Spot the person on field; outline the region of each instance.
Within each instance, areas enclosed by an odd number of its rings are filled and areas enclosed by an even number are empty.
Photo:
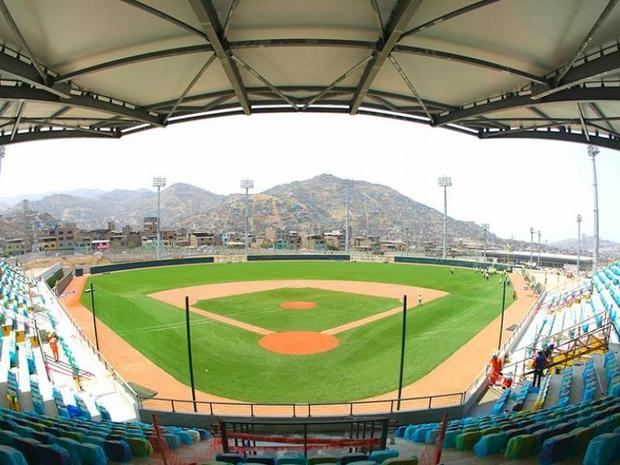
[[[418,294],[417,301],[417,305],[420,306],[421,306],[423,302],[422,301],[422,295],[420,294]]]
[[[454,267],[451,267],[450,270],[451,275],[454,275]]]
[[[543,352],[544,351],[538,351],[536,358],[534,360],[534,375],[533,386],[540,389],[540,385],[543,375],[544,377],[544,371],[547,365],[547,360]]]
[[[55,332],[52,334],[48,340],[48,342],[54,358],[57,363],[59,360],[58,338]]]

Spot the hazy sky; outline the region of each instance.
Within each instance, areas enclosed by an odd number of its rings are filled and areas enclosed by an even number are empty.
[[[529,226],[542,230],[544,242],[576,236],[576,214],[584,215],[582,232],[592,233],[592,172],[585,145],[563,142],[525,140],[483,141],[447,130],[369,116],[288,114],[223,117],[151,130],[117,140],[78,139],[23,143],[8,146],[0,180],[0,197],[83,188],[111,189],[122,188],[150,188],[152,175],[166,175],[169,183],[187,182],[221,194],[239,192],[239,180],[247,176],[255,180],[256,192],[281,183],[308,178],[326,172],[342,177],[385,184],[416,200],[442,210],[442,193],[435,178],[444,174],[452,176],[454,185],[449,191],[449,215],[459,219],[490,223],[493,232],[503,237],[529,240]],[[620,152],[602,148],[598,158],[601,238],[620,241],[620,216],[617,209],[620,196]]]

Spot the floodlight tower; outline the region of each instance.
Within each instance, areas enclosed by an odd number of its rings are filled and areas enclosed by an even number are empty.
[[[453,186],[452,182],[451,177],[446,176],[442,176],[438,178],[438,185],[443,188],[444,192],[444,211],[443,234],[443,245],[442,258],[445,259],[447,258],[447,188]]]
[[[576,219],[577,223],[578,240],[577,255],[577,279],[579,283],[580,270],[580,266],[581,244],[581,231],[582,215],[578,214]]]
[[[537,265],[540,269],[541,261],[541,234],[542,234],[540,230],[537,231],[538,239],[538,256]]]
[[[246,258],[249,251],[249,189],[252,189],[254,186],[254,181],[250,179],[243,179],[240,183],[240,187],[245,190],[245,234],[244,247]]]
[[[5,155],[5,150],[6,150],[5,146],[1,145],[0,146],[0,171],[1,173],[1,168],[2,160],[4,159]]]
[[[597,168],[596,170],[596,157],[600,151],[598,147],[593,145],[588,145],[588,155],[592,161],[593,177],[594,211],[593,209],[594,217],[593,231],[594,239],[593,256],[592,271],[596,272],[598,264],[599,252],[599,220],[598,197]]]
[[[161,201],[161,188],[166,187],[166,178],[161,176],[157,176],[153,178],[153,187],[157,188],[157,220],[156,243],[156,254],[158,261],[161,257]]]
[[[530,266],[534,265],[533,264],[533,246],[535,229],[532,226],[530,229],[531,240],[530,241]]]
[[[349,223],[350,201],[349,197],[350,191],[350,186],[348,182],[345,187],[345,254],[349,254],[349,245],[350,241],[349,234]]]
[[[490,227],[491,226],[487,223],[483,223],[482,226],[484,230],[484,244],[483,257],[485,263],[487,260],[487,234]]]

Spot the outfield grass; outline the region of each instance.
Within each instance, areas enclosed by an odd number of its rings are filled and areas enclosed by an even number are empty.
[[[195,265],[148,269],[100,275],[91,278],[97,288],[97,315],[134,347],[182,382],[188,383],[187,359],[183,313],[180,309],[148,297],[152,292],[202,284],[254,280],[325,279],[385,282],[445,290],[450,294],[409,312],[405,375],[405,383],[411,383],[429,372],[475,335],[500,313],[501,287],[496,279],[485,280],[478,272],[460,269],[452,276],[447,268],[431,266],[337,262],[266,262],[256,263]],[[398,315],[339,334],[340,346],[333,351],[309,356],[289,356],[268,352],[258,346],[258,335],[192,314],[193,354],[197,388],[223,397],[258,402],[319,402],[361,399],[396,389],[399,362],[401,319]],[[89,300],[85,294],[81,301],[89,307]]]
[[[298,330],[321,331],[364,318],[400,306],[400,301],[396,299],[310,288],[282,288],[278,289],[204,300],[197,302],[194,306],[199,308],[254,325],[275,331],[293,331]],[[280,304],[289,301],[311,301],[317,306],[309,310],[293,310],[280,308]]]

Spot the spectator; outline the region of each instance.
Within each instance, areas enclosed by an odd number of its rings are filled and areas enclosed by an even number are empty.
[[[59,359],[58,338],[55,332],[53,333],[52,333],[48,340],[48,342],[54,358],[57,363]]]
[[[547,360],[543,352],[544,351],[538,351],[537,356],[534,360],[534,377],[533,384],[535,388],[540,388],[540,384],[541,380],[544,375],[544,371],[547,366]]]

